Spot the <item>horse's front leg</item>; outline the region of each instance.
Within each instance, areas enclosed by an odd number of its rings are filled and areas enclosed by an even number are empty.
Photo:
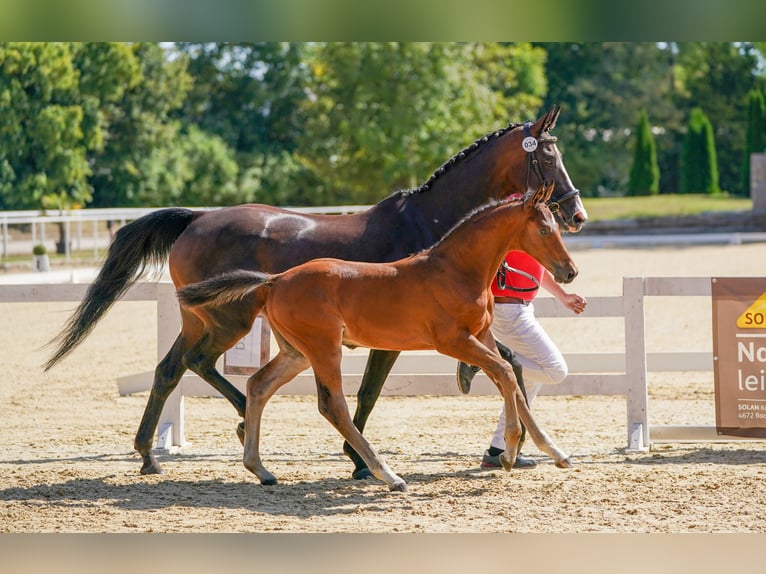
[[[517,407],[519,401],[525,401],[511,365],[502,359],[493,336],[488,328],[476,336],[461,330],[443,330],[436,344],[436,350],[468,364],[480,367],[498,388],[504,403],[506,413],[504,438],[505,442],[505,450],[500,456],[500,462],[506,470],[512,469],[520,449],[522,428]]]
[[[528,430],[536,446],[551,457],[558,468],[568,468],[572,466],[571,460],[567,454],[556,446],[552,440],[542,428],[538,425],[525,401],[518,401],[519,418]]]
[[[371,350],[363,377],[357,396],[357,404],[353,421],[356,428],[363,433],[367,421],[379,397],[385,381],[400,353],[395,351]],[[343,451],[354,463],[355,469],[352,475],[354,479],[363,479],[369,477],[371,473],[366,463],[346,440],[343,445]]]

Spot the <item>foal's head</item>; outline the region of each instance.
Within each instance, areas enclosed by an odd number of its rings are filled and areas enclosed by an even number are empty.
[[[562,239],[558,224],[547,204],[555,185],[541,186],[535,191],[528,192],[523,199],[523,208],[525,217],[524,228],[520,235],[521,248],[537,260],[552,273],[556,281],[562,283],[570,283],[577,275],[578,271]]]

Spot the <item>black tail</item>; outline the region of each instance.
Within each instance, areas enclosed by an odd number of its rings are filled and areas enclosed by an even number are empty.
[[[179,302],[186,306],[221,305],[242,299],[260,286],[271,284],[273,276],[261,272],[244,270],[238,270],[219,275],[203,281],[185,286],[177,291]]]
[[[58,344],[56,351],[43,367],[47,371],[68,354],[87,336],[112,305],[150,268],[157,268],[164,264],[172,246],[179,236],[200,213],[183,208],[167,208],[150,213],[120,228],[110,246],[103,265],[96,279],[90,286],[83,300],[69,319],[61,333],[48,344]]]

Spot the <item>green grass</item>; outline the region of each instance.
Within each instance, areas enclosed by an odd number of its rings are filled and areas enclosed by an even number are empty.
[[[50,263],[52,267],[63,265],[71,266],[100,264],[106,249],[100,249],[98,257],[94,257],[93,248],[86,250],[73,250],[70,254],[70,258],[68,262],[64,254],[59,255],[50,251],[48,252]],[[28,264],[31,268],[33,261],[33,255],[31,254],[11,254],[6,257],[0,257],[0,264],[12,266],[25,266]]]
[[[590,221],[622,219],[662,216],[693,215],[707,212],[726,211],[732,212],[743,211],[751,211],[753,201],[749,198],[733,197],[726,195],[715,196],[700,194],[663,194],[654,196],[599,198],[583,198],[583,202],[588,213]]]

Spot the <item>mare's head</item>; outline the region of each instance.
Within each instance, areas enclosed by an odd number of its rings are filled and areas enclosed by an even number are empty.
[[[524,228],[520,235],[520,248],[536,259],[547,269],[551,272],[555,280],[560,283],[569,283],[577,276],[578,271],[563,241],[559,230],[559,226],[548,204],[554,185],[541,186],[535,191],[529,191],[522,200],[525,219]]]
[[[579,190],[574,186],[564,164],[562,156],[556,144],[557,138],[549,133],[555,126],[560,113],[560,108],[554,105],[546,114],[534,122],[526,122],[507,133],[509,149],[516,156],[521,156],[525,166],[521,171],[525,174],[523,187],[509,190],[506,195],[513,193],[526,193],[533,189],[553,187],[548,201],[548,205],[565,230],[578,233],[587,220],[587,213],[581,199]],[[515,173],[519,173],[519,168],[508,166]],[[508,182],[513,185],[513,180],[518,181],[517,177]]]

